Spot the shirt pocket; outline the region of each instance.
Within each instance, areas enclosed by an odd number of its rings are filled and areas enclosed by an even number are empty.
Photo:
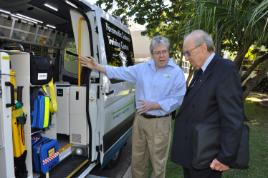
[[[171,89],[171,88],[173,85],[173,81],[170,74],[161,74],[161,75],[154,79],[153,86],[154,91],[158,93],[162,96],[164,96],[168,94]]]

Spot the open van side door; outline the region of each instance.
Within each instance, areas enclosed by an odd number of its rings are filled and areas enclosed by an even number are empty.
[[[100,157],[98,157],[100,153],[98,149],[99,145],[101,145],[100,140],[100,133],[99,129],[101,125],[100,122],[99,110],[97,106],[99,97],[98,95],[99,93],[99,81],[90,83],[90,76],[86,76],[87,83],[86,84],[86,103],[82,103],[86,106],[86,116],[83,117],[87,119],[87,129],[85,129],[86,133],[87,144],[90,148],[89,149],[89,154],[91,161],[95,162]],[[89,12],[91,16],[87,15],[83,15],[79,12],[74,10],[70,10],[71,19],[76,46],[78,56],[93,56],[97,58],[92,51],[95,49],[95,46],[92,46],[92,40],[94,40],[94,44],[97,43],[96,39],[96,32],[91,29],[95,29],[90,25],[94,25],[94,21],[92,20],[94,13],[93,11]],[[80,64],[78,60],[78,74],[84,75],[82,67],[79,71]],[[99,79],[99,75],[92,71],[93,75]],[[79,87],[79,75],[78,77],[78,86],[77,90],[82,90]],[[86,126],[82,122],[80,128],[84,128]],[[72,132],[71,134],[71,141],[72,139]],[[90,69],[85,69],[88,70]],[[78,124],[80,123],[75,123]]]
[[[100,114],[102,121],[101,133],[100,137],[102,142],[101,159],[100,159],[102,166],[105,166],[110,160],[115,158],[121,150],[124,144],[126,144],[127,140],[131,134],[133,121],[135,113],[134,94],[133,85],[124,81],[113,79],[109,79],[102,73],[100,78],[101,82],[101,94],[100,98],[102,102],[103,108]],[[128,66],[133,65],[133,49],[131,36],[128,27],[112,16],[102,12],[96,12],[96,20],[99,37],[99,44],[98,48],[99,54],[99,59],[100,63],[115,66]]]

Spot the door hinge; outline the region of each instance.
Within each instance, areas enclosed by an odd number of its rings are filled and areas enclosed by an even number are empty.
[[[97,28],[96,26],[95,31],[98,35],[98,27]]]
[[[97,147],[96,145],[96,151],[98,152],[102,151],[102,145],[98,145]]]

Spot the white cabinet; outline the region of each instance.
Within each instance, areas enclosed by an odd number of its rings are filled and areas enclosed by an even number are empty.
[[[70,119],[69,114],[70,116],[69,110],[69,106],[70,88],[70,84],[65,84],[57,83],[56,86],[56,91],[58,107],[57,116],[56,123],[57,121],[57,133],[61,134],[70,135]]]

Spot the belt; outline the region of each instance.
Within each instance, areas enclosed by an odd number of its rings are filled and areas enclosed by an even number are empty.
[[[143,116],[145,118],[151,119],[152,118],[157,118],[168,117],[171,115],[169,114],[168,114],[161,116],[152,115],[144,113],[140,115]]]

